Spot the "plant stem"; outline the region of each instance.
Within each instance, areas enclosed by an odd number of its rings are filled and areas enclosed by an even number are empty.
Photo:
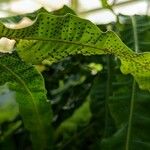
[[[133,119],[134,107],[135,103],[136,89],[136,83],[135,79],[133,79],[132,90],[131,101],[130,106],[130,110],[129,119],[127,131],[126,144],[125,150],[129,150],[130,148],[130,142],[131,138],[132,126]],[[134,42],[135,44],[134,43],[135,52],[138,52],[139,50],[138,36],[137,32],[137,28],[136,21],[134,16],[132,16],[131,19],[132,23],[133,33]]]
[[[139,47],[138,36],[137,32],[138,34],[137,27],[135,16],[132,16],[131,19],[132,22],[133,34],[134,41],[135,45],[134,43],[135,52],[139,53],[137,52],[139,52]]]
[[[78,0],[71,0],[71,7],[77,14],[78,10]]]

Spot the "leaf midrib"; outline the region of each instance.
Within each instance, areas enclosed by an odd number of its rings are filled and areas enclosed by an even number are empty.
[[[95,46],[92,46],[88,44],[85,44],[73,41],[69,41],[57,39],[49,38],[37,38],[39,37],[33,38],[27,37],[23,38],[9,37],[12,39],[17,40],[15,41],[20,40],[29,40],[44,41],[48,41],[46,42],[51,41],[58,42],[62,43],[71,44],[82,46],[83,46],[95,49],[100,50],[104,52],[104,54],[112,54],[116,56],[117,57],[121,58],[119,54],[113,53],[106,48],[105,49],[103,48],[99,48]],[[132,61],[138,64],[142,67],[147,70],[150,71],[150,68],[146,65],[138,61],[135,61],[137,60],[131,57],[128,57],[128,55],[124,55],[124,57],[127,61],[128,60]],[[131,55],[132,54],[137,54],[137,55],[141,53],[137,53],[135,52],[129,51]],[[127,52],[128,54],[128,51]]]
[[[106,52],[109,53],[108,49],[100,48],[94,46],[88,45],[90,44],[85,44],[74,41],[70,41],[57,39],[51,38],[37,38],[39,37],[34,38],[36,37],[32,38],[28,37],[22,38],[10,37],[11,39],[20,40],[30,40],[45,41],[52,41],[64,43],[68,44],[72,44],[76,45],[83,46],[96,49],[104,51],[108,51]]]

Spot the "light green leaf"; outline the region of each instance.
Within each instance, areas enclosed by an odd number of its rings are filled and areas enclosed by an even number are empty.
[[[28,65],[23,62],[14,54],[12,55],[8,55],[1,57],[0,58],[0,68],[1,72],[0,77],[0,85],[2,85],[7,82],[9,82],[10,89],[16,92],[16,99],[19,105],[19,109],[26,129],[30,131],[34,149],[39,150],[51,149],[52,136],[51,125],[51,121],[52,117],[50,104],[47,102],[45,86],[44,87],[44,82],[42,77],[38,72],[32,65]]]
[[[15,30],[6,28],[2,23],[0,26],[0,37],[4,36],[18,41],[17,47],[17,51],[20,57],[27,62],[34,64],[39,64],[43,62],[50,64],[70,55],[75,55],[79,54],[88,55],[92,55],[113,54],[121,60],[122,67],[121,65],[121,71],[126,74],[130,73],[134,76],[136,80],[139,84],[142,89],[146,89],[150,90],[150,53],[135,53],[124,44],[114,32],[110,31],[103,33],[99,28],[89,21],[80,18],[70,14],[63,16],[53,16],[55,15],[40,13],[35,22],[32,26],[22,29]]]

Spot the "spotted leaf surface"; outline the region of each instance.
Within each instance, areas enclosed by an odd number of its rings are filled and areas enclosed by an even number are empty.
[[[30,65],[28,65],[21,61],[17,56],[13,54],[14,55],[8,55],[1,57],[0,58],[0,71],[1,69],[0,77],[0,85],[7,83],[5,82],[9,82],[10,88],[14,91],[16,92],[16,99],[19,105],[19,110],[23,119],[24,124],[26,128],[30,133],[31,135],[31,139],[33,142],[33,148],[37,150],[47,150],[51,149],[51,118],[52,118],[51,113],[51,109],[49,104],[46,100],[46,91],[44,86],[44,82],[42,77],[34,67]]]
[[[91,55],[112,54],[121,60],[121,71],[126,74],[129,73],[133,75],[138,83],[139,83],[141,88],[150,90],[150,53],[143,53],[139,54],[134,52],[125,45],[114,32],[110,31],[105,33],[101,31],[98,27],[89,21],[70,14],[63,16],[57,16],[50,14],[40,13],[37,17],[34,24],[26,28],[15,30],[6,28],[3,24],[0,24],[0,37],[5,36],[11,39],[17,40],[17,51],[20,57],[27,62],[34,64],[48,63],[50,64],[57,61],[62,59],[70,55],[78,55],[76,54]]]

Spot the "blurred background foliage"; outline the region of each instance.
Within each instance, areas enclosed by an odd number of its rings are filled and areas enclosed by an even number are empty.
[[[130,150],[150,150],[150,123],[149,119],[150,113],[150,92],[140,90],[130,75],[122,75],[119,69],[120,63],[117,59],[112,56],[86,56],[76,55],[78,56],[68,57],[61,61],[50,66],[36,66],[41,71],[44,78],[47,91],[47,97],[51,102],[53,111],[54,149],[59,150],[121,150],[125,149],[128,132],[128,125],[131,124],[132,129],[130,132],[131,135]],[[97,23],[98,26],[102,31],[111,30],[115,31],[125,44],[129,46],[133,51],[135,48],[135,42],[134,35],[137,34],[138,45],[140,52],[145,52],[149,51],[150,43],[150,17],[148,16],[149,12],[149,1],[143,0],[135,0],[121,1],[113,0],[108,3],[108,5],[100,0],[95,2],[99,6],[88,8],[82,6],[83,2],[75,0],[71,0],[61,4],[67,4],[72,7],[77,14],[83,18],[87,18]],[[15,96],[14,92],[9,90],[7,84],[0,88],[0,150],[31,150],[31,145],[29,133],[26,131],[19,115],[17,103],[15,101]],[[3,16],[21,14],[13,9],[8,9],[18,0],[0,0],[0,11],[3,12]],[[141,13],[134,16],[134,21],[136,22],[136,34],[135,32],[135,27],[133,24],[133,17],[129,16],[131,12],[126,10],[129,15],[123,14],[119,14],[124,7],[134,6]],[[44,6],[49,10],[55,10],[58,3],[47,1],[48,5],[46,6],[45,2],[38,0],[31,3],[36,3],[34,9]],[[101,14],[96,20],[90,17],[95,13]],[[21,18],[15,17],[11,21],[19,22]],[[139,4],[145,8],[142,13],[138,7]],[[131,101],[134,97],[134,110],[132,107]],[[132,124],[129,119],[132,114]],[[94,2],[86,1],[89,5]],[[111,17],[107,17],[111,12]],[[132,108],[134,112],[130,112]],[[100,17],[104,15],[105,17]]]

